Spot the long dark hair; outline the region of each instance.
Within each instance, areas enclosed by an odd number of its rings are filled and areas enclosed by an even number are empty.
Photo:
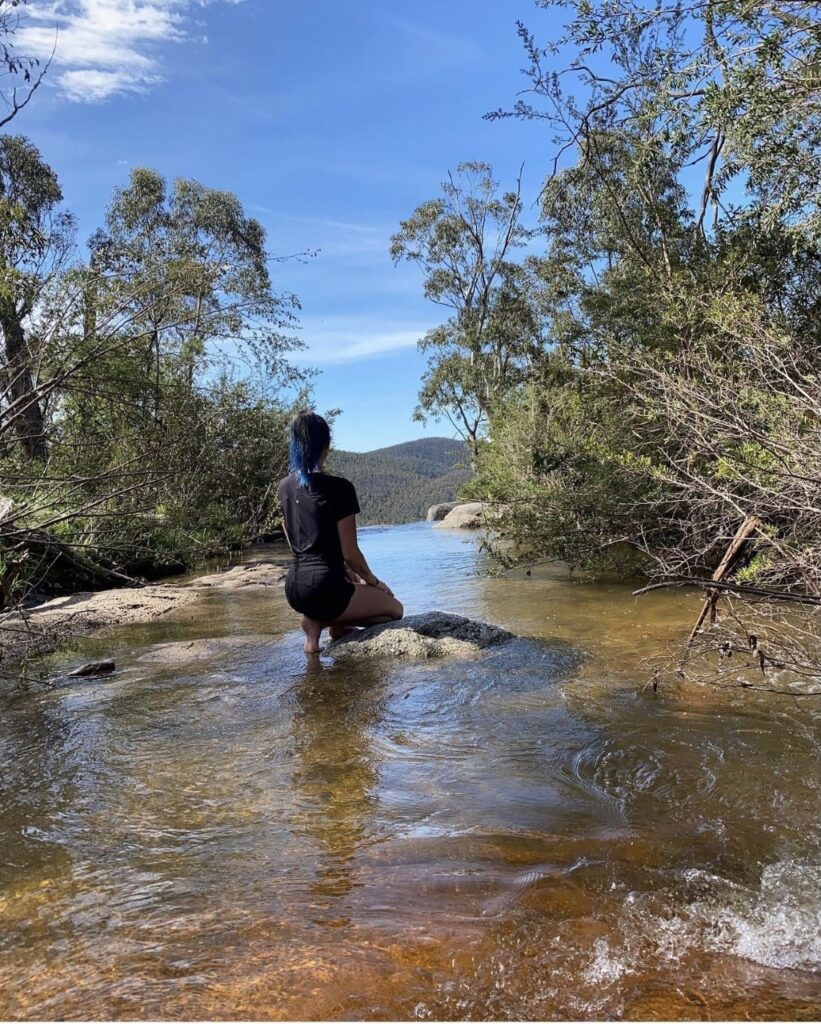
[[[324,451],[330,447],[331,438],[329,425],[323,417],[309,410],[302,410],[294,417],[289,426],[290,458],[290,471],[296,475],[301,486],[308,487],[310,480],[310,474],[315,470]]]

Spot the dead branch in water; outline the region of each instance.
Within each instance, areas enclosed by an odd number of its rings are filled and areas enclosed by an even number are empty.
[[[655,590],[686,587],[704,587],[713,588],[742,596],[755,597],[781,602],[815,606],[821,606],[821,597],[807,594],[794,593],[734,583],[730,581],[717,581],[681,576],[646,585],[632,592],[634,596],[641,596]]]
[[[740,526],[722,559],[712,576],[712,583],[719,583],[729,570],[730,571],[737,560],[747,540],[761,525],[760,521],[754,516],[748,516]],[[683,658],[683,663],[687,660],[694,641],[708,615],[714,620],[715,614],[715,608],[720,592],[716,587],[711,587],[706,597],[701,610],[688,639]]]

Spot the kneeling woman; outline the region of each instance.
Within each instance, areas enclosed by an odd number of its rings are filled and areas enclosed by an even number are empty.
[[[324,418],[308,410],[296,415],[290,426],[290,474],[279,483],[278,495],[283,511],[285,532],[295,559],[286,580],[286,598],[293,609],[302,615],[301,624],[306,636],[305,652],[317,654],[322,630],[329,626],[331,638],[336,638],[355,626],[370,625],[402,618],[403,608],[388,587],[372,573],[358,545],[355,516],[360,511],[354,487],[348,480],[324,473],[322,467],[330,449],[330,429]]]

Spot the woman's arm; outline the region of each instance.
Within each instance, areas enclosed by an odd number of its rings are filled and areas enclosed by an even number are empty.
[[[358,545],[355,515],[350,515],[339,520],[337,525],[344,560],[349,569],[364,581],[367,585],[379,588],[390,594],[392,593],[387,585],[378,580],[369,567],[365,558]]]

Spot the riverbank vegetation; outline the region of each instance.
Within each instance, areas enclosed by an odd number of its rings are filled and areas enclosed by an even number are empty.
[[[12,605],[34,586],[51,593],[119,585],[181,569],[198,556],[245,543],[272,528],[277,516],[272,484],[286,469],[285,425],[305,379],[286,362],[294,340],[296,299],[274,292],[263,230],[234,196],[186,179],[169,183],[151,170],[138,169],[110,199],[103,227],[81,248],[72,215],[63,209],[58,176],[26,138],[10,134],[0,138],[0,324],[5,342],[0,362],[0,475],[2,479],[0,590],[3,604]]]
[[[538,226],[524,229],[520,185],[502,190],[485,164],[463,165],[439,197],[418,207],[395,235],[393,255],[421,265],[427,296],[450,307],[448,319],[421,342],[431,358],[420,407],[446,409],[473,448],[478,472],[468,495],[497,501],[508,542],[498,558],[524,562],[553,557],[595,572],[641,573],[662,586],[711,581],[708,626],[716,614],[716,593],[737,595],[723,604],[719,625],[692,638],[727,658],[744,653],[760,669],[789,666],[800,675],[817,675],[821,636],[808,609],[821,602],[821,412],[818,382],[821,369],[821,15],[816,4],[751,0],[650,5],[634,0],[541,0],[539,6],[565,15],[563,38],[546,43],[520,25],[528,65],[526,89],[515,106],[488,115],[535,121],[552,135],[555,155],[538,198]],[[721,561],[742,528],[731,561]]]
[[[121,586],[179,571],[202,557],[240,546],[280,525],[273,484],[287,469],[285,426],[294,408],[305,403],[309,373],[294,369],[287,357],[299,344],[295,336],[297,299],[274,290],[271,272],[278,262],[267,250],[264,230],[233,195],[187,178],[169,182],[151,169],[133,169],[127,184],[111,195],[101,227],[83,245],[74,216],[64,205],[58,175],[32,143],[9,126],[34,97],[50,66],[16,47],[25,2],[0,3],[0,126],[7,130],[0,141],[0,610],[16,607],[34,591],[41,595]]]

